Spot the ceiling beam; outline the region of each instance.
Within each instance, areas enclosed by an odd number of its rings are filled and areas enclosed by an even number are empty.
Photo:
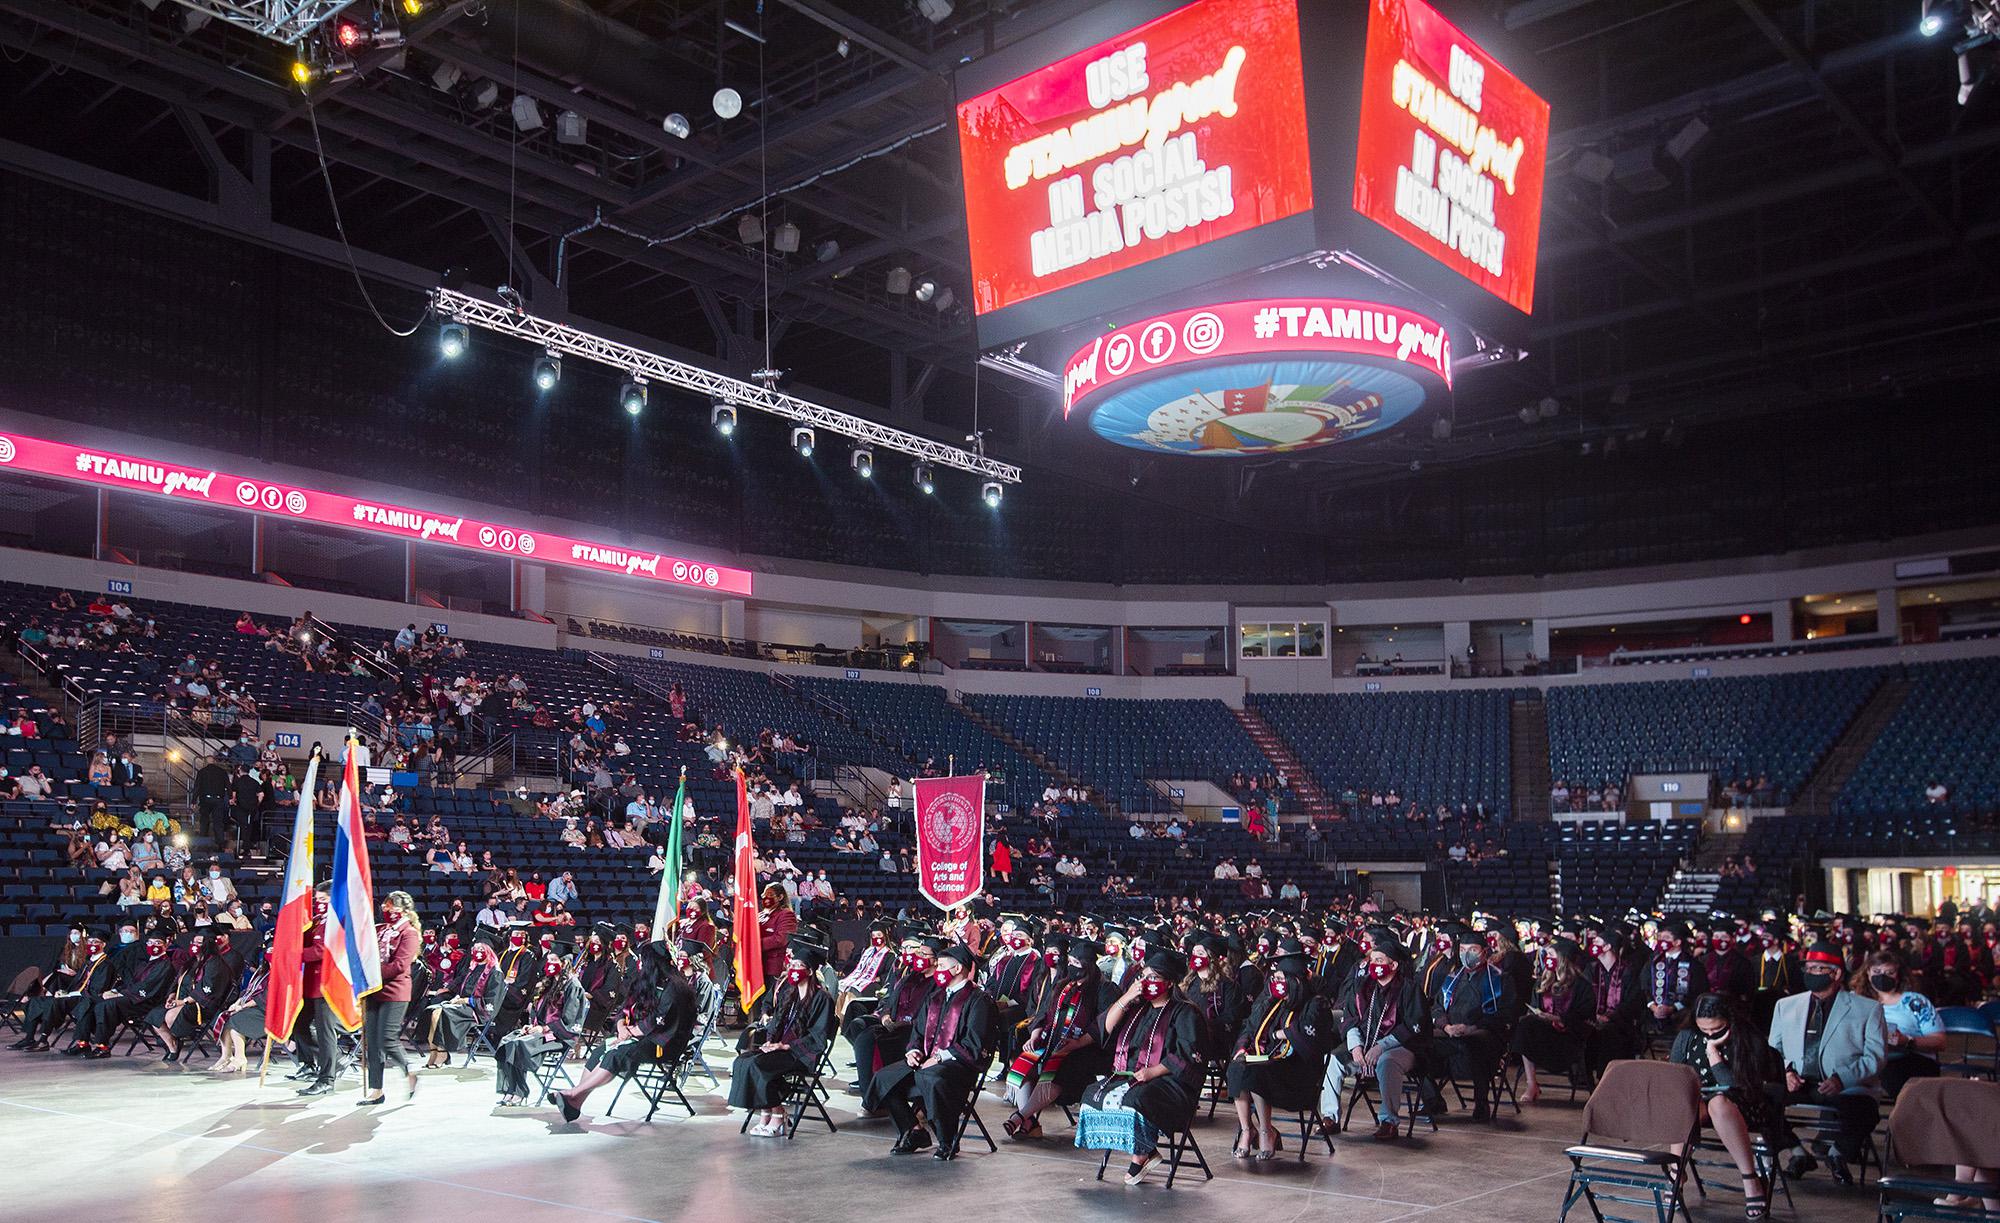
[[[915,73],[940,76],[946,75],[918,49],[842,11],[825,0],[779,0],[785,5],[803,14],[854,43],[880,55]]]

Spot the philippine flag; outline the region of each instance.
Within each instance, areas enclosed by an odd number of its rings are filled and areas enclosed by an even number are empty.
[[[322,965],[322,997],[342,1027],[354,1032],[362,1026],[361,999],[381,988],[380,949],[375,924],[371,877],[365,841],[355,746],[350,740],[340,792],[328,909],[324,937],[326,955]]]

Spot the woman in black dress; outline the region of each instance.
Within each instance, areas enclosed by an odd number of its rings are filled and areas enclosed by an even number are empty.
[[[1678,1033],[1669,1058],[1673,1063],[1693,1067],[1701,1078],[1704,1116],[1742,1174],[1746,1220],[1765,1220],[1769,1210],[1768,1185],[1756,1174],[1751,1135],[1762,1134],[1773,1151],[1782,1145],[1776,1133],[1783,1120],[1772,1089],[1777,1067],[1764,1035],[1732,1000],[1723,995],[1711,993],[1700,995],[1689,1009],[1689,1024]]]
[[[733,1069],[728,1103],[733,1107],[762,1111],[763,1117],[746,1131],[753,1136],[773,1136],[786,1131],[783,1080],[790,1075],[812,1075],[835,1034],[833,998],[820,984],[817,974],[826,961],[826,950],[816,941],[797,935],[788,944],[784,961],[784,983],[777,991],[768,1026],[746,1028]]]
[[[1267,989],[1250,1013],[1225,1072],[1227,1088],[1237,1114],[1239,1133],[1231,1152],[1238,1158],[1271,1159],[1281,1147],[1272,1110],[1310,1109],[1316,1105],[1328,1055],[1334,1036],[1331,1013],[1324,999],[1311,993],[1309,964],[1298,941],[1286,938],[1269,968]]]

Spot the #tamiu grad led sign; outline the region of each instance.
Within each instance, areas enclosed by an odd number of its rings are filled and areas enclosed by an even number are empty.
[[[1284,298],[1222,303],[1187,309],[1133,322],[1102,335],[1076,351],[1063,366],[1064,417],[1082,413],[1097,436],[1115,444],[1156,453],[1224,457],[1294,452],[1364,438],[1392,428],[1451,387],[1452,346],[1445,325],[1404,308],[1347,299]]]

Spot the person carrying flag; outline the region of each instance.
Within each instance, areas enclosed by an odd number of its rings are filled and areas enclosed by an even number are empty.
[[[366,1068],[364,1090],[359,1106],[384,1103],[383,1076],[385,1061],[393,1061],[407,1077],[406,1099],[415,1096],[419,1078],[403,1050],[400,1033],[411,997],[411,968],[421,949],[421,928],[412,897],[404,891],[392,891],[383,903],[377,932],[380,962],[380,986],[363,999],[364,1017],[362,1026]]]

